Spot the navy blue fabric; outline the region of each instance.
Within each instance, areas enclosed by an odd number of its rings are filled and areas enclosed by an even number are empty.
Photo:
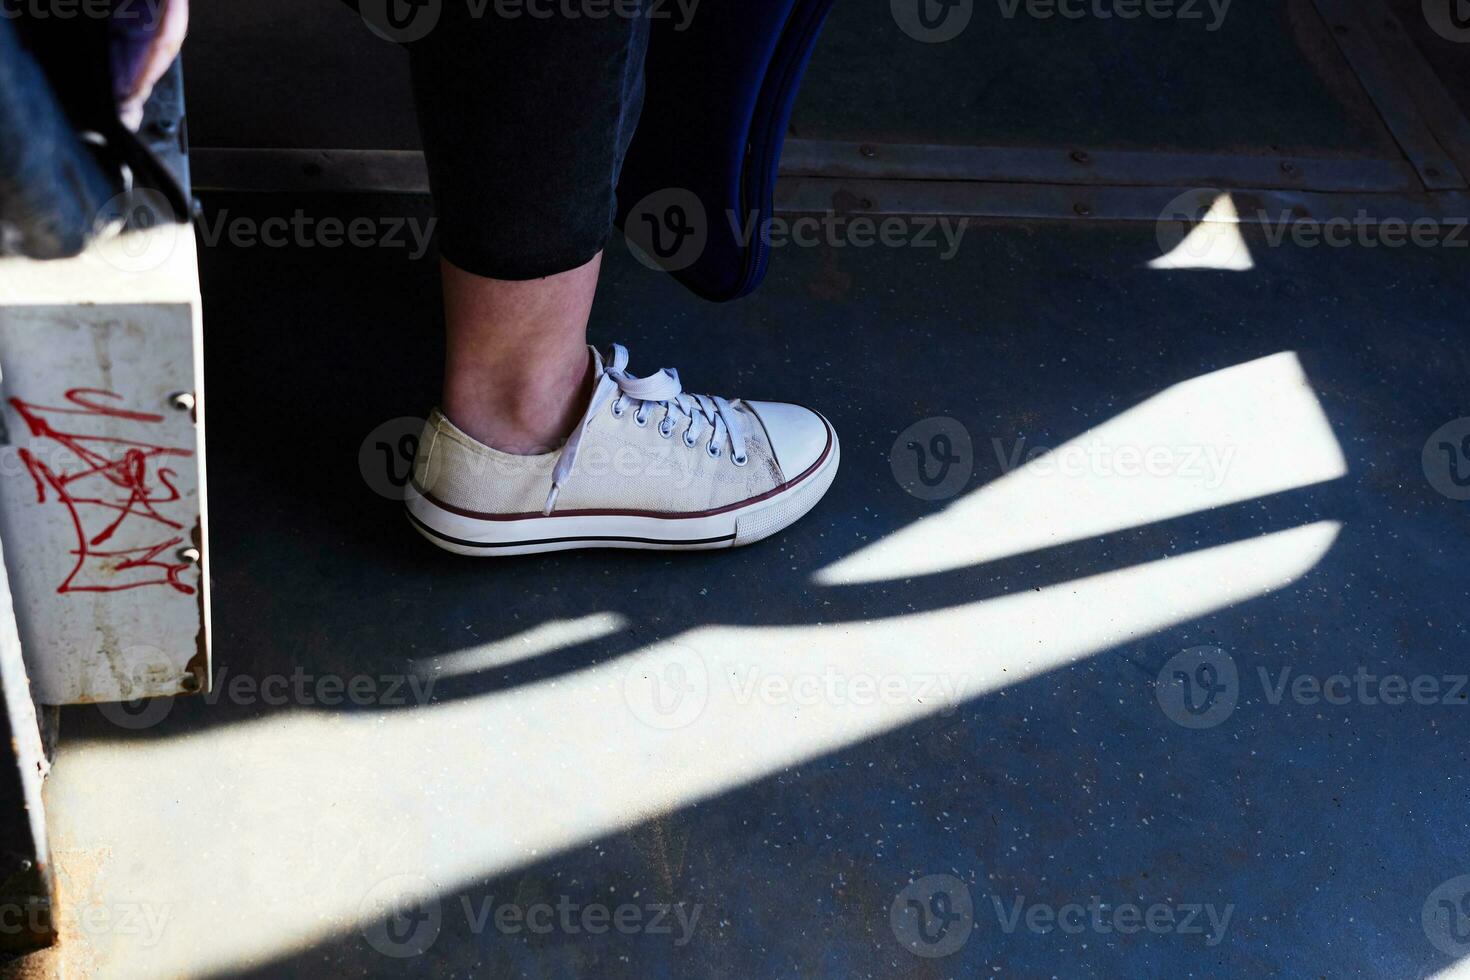
[[[33,51],[23,46],[12,17],[0,18],[0,254],[21,254],[36,258],[57,258],[79,254],[98,223],[100,209],[117,191],[89,150],[84,148]]]
[[[752,292],[765,274],[770,252],[757,230],[769,219],[780,150],[799,82],[831,0],[703,0],[687,12],[675,3],[637,4],[642,17],[506,18],[473,14],[461,3],[434,5],[425,30],[400,31],[424,0],[343,0],[389,38],[400,34],[410,54],[420,126],[439,222],[440,250],[451,263],[479,275],[508,279],[538,278],[579,266],[602,248],[616,220],[636,246],[645,223],[682,241],[686,230],[699,240],[667,263],[655,248],[648,256],[701,296],[722,301]],[[378,23],[396,9],[399,21]]]
[[[114,99],[112,23],[96,17],[31,16],[24,7],[0,17],[0,249],[43,259],[76,255],[98,228],[120,217],[183,221],[190,214],[189,199],[180,181],[118,117]],[[134,188],[159,191],[170,214],[157,214],[158,197],[121,196],[124,167],[131,173]],[[77,134],[93,134],[85,144]]]
[[[647,91],[642,120],[625,161],[619,188],[619,224],[628,229],[630,220],[659,224],[672,235],[692,234],[706,238],[693,258],[685,254],[664,265],[657,254],[644,256],[662,265],[699,296],[721,301],[747,295],[762,282],[770,253],[759,231],[772,214],[774,185],[782,145],[799,84],[832,0],[706,0],[688,24],[654,20],[645,69]],[[692,192],[703,212],[690,216],[685,191]]]

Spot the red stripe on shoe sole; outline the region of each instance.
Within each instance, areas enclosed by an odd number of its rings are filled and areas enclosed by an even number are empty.
[[[421,530],[435,537],[460,546],[479,548],[498,548],[521,547],[573,542],[618,542],[692,546],[733,540],[737,535],[733,532],[727,535],[700,539],[669,539],[605,535],[589,535],[496,542],[477,542],[448,535],[428,525],[410,512],[406,512],[411,522]]]

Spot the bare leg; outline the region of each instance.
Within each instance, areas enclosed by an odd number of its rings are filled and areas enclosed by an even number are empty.
[[[540,279],[525,281],[488,279],[465,272],[447,262],[441,262],[447,326],[447,349],[442,409],[451,422],[477,440],[505,452],[526,455],[549,452],[565,439],[585,409],[591,365],[585,332],[600,269],[601,253],[580,267]]]

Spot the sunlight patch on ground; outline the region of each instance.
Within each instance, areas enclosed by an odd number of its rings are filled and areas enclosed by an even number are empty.
[[[60,858],[90,854],[97,871],[70,901],[80,906],[143,903],[162,926],[152,946],[115,933],[96,933],[90,953],[105,976],[214,975],[263,966],[356,930],[380,918],[383,883],[405,883],[444,905],[446,922],[459,911],[454,891],[775,774],[1022,682],[1047,683],[1045,675],[1080,659],[1287,586],[1312,569],[1331,547],[1340,525],[1323,522],[1039,589],[881,621],[764,628],[706,626],[589,668],[509,690],[424,707],[371,713],[295,710],[179,737],[64,745],[49,792]],[[1120,659],[1115,668],[1136,681],[1137,715],[1171,726],[1156,706],[1152,677]],[[119,800],[147,820],[118,820]]]
[[[627,618],[611,611],[576,618],[548,621],[523,632],[500,640],[428,659],[419,667],[422,676],[436,678],[469,675],[533,658],[555,651],[603,639],[627,628]]]
[[[994,466],[1000,476],[931,515],[903,528],[817,572],[815,582],[825,585],[871,583],[957,569],[1333,480],[1347,473],[1345,458],[1295,353],[1283,352],[1195,378],[1173,386],[1045,454],[1013,460],[1018,444],[1014,438],[975,439],[976,468]]]
[[[1229,194],[1221,193],[1216,196],[1207,212],[1163,255],[1150,261],[1147,267],[1158,270],[1203,269],[1234,271],[1249,271],[1255,266],[1249,249],[1241,233],[1237,208]],[[1173,225],[1161,224],[1162,228],[1173,230]]]

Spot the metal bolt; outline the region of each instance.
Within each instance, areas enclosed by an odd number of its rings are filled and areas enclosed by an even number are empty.
[[[202,557],[200,552],[197,548],[191,547],[185,547],[178,550],[177,556],[180,561],[186,562],[192,564],[198,563]]]
[[[876,149],[870,145],[864,144],[859,147],[859,154],[866,158],[872,158],[876,156]]]
[[[1087,152],[1082,150],[1075,150],[1070,153],[1070,158],[1075,162],[1081,164],[1088,164],[1091,158]]]
[[[1080,202],[1073,205],[1074,212],[1080,216],[1088,216],[1092,214],[1092,209],[1087,204]]]
[[[169,404],[175,409],[181,411],[192,411],[195,406],[195,397],[192,392],[184,391],[173,392],[169,397]]]

